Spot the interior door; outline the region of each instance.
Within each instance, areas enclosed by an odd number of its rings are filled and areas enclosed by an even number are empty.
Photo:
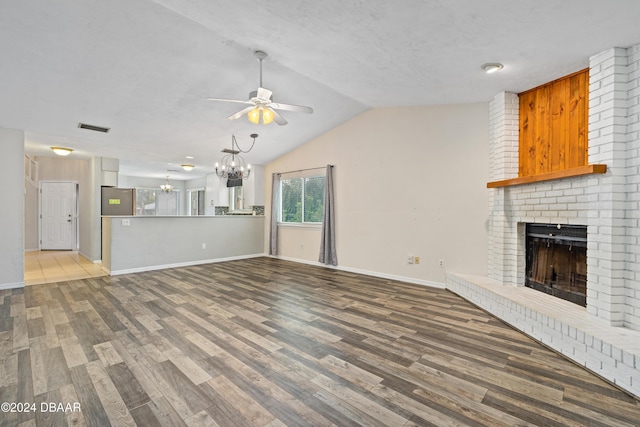
[[[76,223],[77,219],[76,186],[75,182],[40,182],[40,205],[41,209],[40,222],[40,230],[41,234],[40,245],[41,250],[76,250]]]

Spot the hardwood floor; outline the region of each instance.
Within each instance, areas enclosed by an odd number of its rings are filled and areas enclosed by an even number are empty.
[[[0,291],[0,402],[32,403],[33,412],[0,412],[0,426],[84,425],[197,426],[351,426],[362,425],[385,426],[530,426],[631,426],[640,424],[640,402],[447,291],[268,258],[253,259],[111,277],[102,277],[31,286],[18,290]]]

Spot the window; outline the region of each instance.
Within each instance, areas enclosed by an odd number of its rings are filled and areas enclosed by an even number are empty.
[[[175,190],[169,193],[163,193],[160,189],[148,188],[136,188],[136,215],[149,216],[178,215],[178,208],[179,192]]]
[[[244,209],[243,188],[242,186],[235,186],[229,188],[229,211],[235,211]]]
[[[285,223],[322,223],[325,185],[325,176],[313,176],[311,177],[306,177],[287,179],[281,180],[281,190],[280,222]]]
[[[204,215],[205,213],[205,189],[188,189],[189,199],[189,204],[190,208],[189,213],[191,216]]]

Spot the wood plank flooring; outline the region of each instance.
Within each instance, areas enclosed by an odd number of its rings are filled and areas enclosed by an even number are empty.
[[[268,258],[253,259],[110,277],[102,277],[30,286],[20,290],[0,291],[0,402],[35,403],[36,412],[0,412],[0,426],[122,425],[127,426],[461,426],[627,426],[640,425],[640,402],[447,291]],[[80,404],[81,411],[41,410],[51,404]]]

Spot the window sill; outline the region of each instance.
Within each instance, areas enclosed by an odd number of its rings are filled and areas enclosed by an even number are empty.
[[[321,223],[290,223],[278,222],[278,227],[292,228],[321,230],[319,229],[323,228]]]
[[[521,177],[499,181],[487,182],[487,188],[498,188],[546,181],[592,174],[602,174],[606,173],[607,167],[605,164],[593,164],[589,165],[565,170],[531,176]]]

